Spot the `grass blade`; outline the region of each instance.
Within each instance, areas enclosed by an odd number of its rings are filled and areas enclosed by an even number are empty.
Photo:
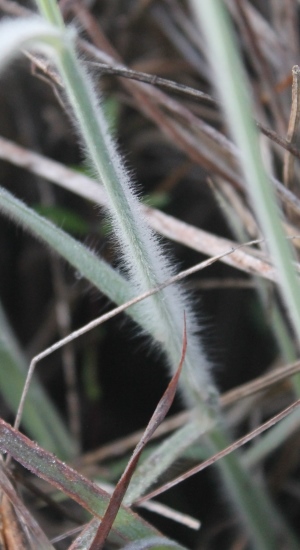
[[[29,390],[28,399],[25,405],[24,413],[22,422],[28,433],[44,447],[50,451],[55,453],[63,459],[68,459],[72,457],[76,454],[76,444],[69,435],[65,425],[38,381],[34,378],[31,386]],[[19,401],[24,385],[28,368],[27,363],[24,358],[9,325],[2,307],[0,303],[0,386],[2,395],[12,411],[16,412],[18,407]]]
[[[106,509],[109,502],[110,496],[96,485],[62,462],[52,454],[43,449],[6,423],[0,419],[0,446],[1,452],[7,453],[31,472],[45,480],[58,489],[62,491],[92,514],[101,519]],[[124,507],[121,507],[116,519],[113,530],[114,534],[122,543],[159,535],[157,531],[140,518],[130,510]]]

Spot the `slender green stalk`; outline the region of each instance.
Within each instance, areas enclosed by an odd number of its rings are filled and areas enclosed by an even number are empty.
[[[57,9],[57,4],[56,0],[37,0],[37,4],[40,12],[43,17],[53,25],[59,27],[63,30],[65,28],[63,19],[61,13],[59,9]]]
[[[251,115],[250,100],[247,88],[247,77],[244,72],[238,51],[238,47],[233,38],[234,33],[223,2],[219,0],[211,0],[207,2],[200,2],[196,0],[191,0],[195,14],[206,38],[208,55],[215,75],[214,83],[221,98],[229,128],[241,152],[241,165],[248,188],[248,192],[259,222],[264,234],[280,279],[280,288],[293,324],[298,340],[300,340],[300,302],[299,281],[293,265],[294,258],[290,244],[285,238],[282,228],[280,213],[274,195],[264,168],[258,143],[257,131]]]
[[[282,534],[286,539],[285,543],[290,550],[299,548],[299,542],[283,518],[272,504],[270,499],[266,491],[257,487],[253,491],[253,480],[250,475],[245,475],[245,471],[241,463],[237,458],[237,453],[232,453],[226,457],[226,460],[220,460],[218,464],[218,470],[229,491],[232,504],[236,506],[238,514],[241,516],[247,529],[251,535],[254,550],[278,550],[282,547],[280,541]],[[226,436],[219,430],[214,429],[207,438],[207,443],[212,452],[215,453],[221,449],[225,448],[228,443]]]
[[[55,51],[56,62],[62,77],[68,101],[72,107],[79,134],[87,151],[87,156],[106,189],[109,199],[109,211],[118,240],[121,245],[120,250],[125,269],[129,273],[130,281],[138,294],[156,286],[171,276],[173,272],[162,251],[152,230],[147,225],[139,202],[133,190],[131,181],[109,132],[108,126],[89,76],[78,61],[71,39],[65,42],[65,46]],[[197,323],[186,297],[180,288],[174,286],[164,290],[160,296],[154,296],[143,304],[144,315],[151,334],[165,352],[172,372],[175,372],[180,354],[184,311],[187,319],[187,335],[189,344],[181,379],[181,386],[185,399],[190,404],[207,411],[215,409],[217,392],[209,374],[208,361],[196,335]],[[42,13],[47,14],[48,0],[38,0],[37,3]]]
[[[258,219],[267,241],[274,263],[277,268],[281,284],[281,291],[289,311],[298,339],[300,339],[300,304],[299,283],[293,265],[293,256],[289,243],[285,240],[280,221],[279,211],[262,162],[255,126],[251,118],[249,106],[250,102],[246,88],[247,81],[238,52],[238,47],[234,42],[234,33],[232,28],[223,3],[219,0],[211,0],[207,2],[200,2],[196,0],[190,0],[206,40],[208,54],[215,76],[215,85],[221,98],[231,132],[241,151],[241,166],[248,185],[248,192]],[[263,530],[263,525],[259,525],[260,519],[256,502],[252,508],[248,510],[247,521],[255,520],[253,525],[258,542],[263,549],[265,542],[259,537]],[[236,463],[235,470],[229,467],[225,474],[228,478],[228,484],[234,492],[239,486],[236,477],[239,473]],[[220,447],[219,434],[216,438],[216,450]],[[268,502],[261,502],[260,508],[268,506]]]

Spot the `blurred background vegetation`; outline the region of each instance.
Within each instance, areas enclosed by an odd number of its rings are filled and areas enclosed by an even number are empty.
[[[79,26],[81,38],[81,54],[87,67],[101,83],[103,100],[114,135],[139,186],[141,196],[146,203],[191,225],[237,242],[247,241],[260,235],[237,169],[226,148],[206,141],[195,121],[203,121],[212,132],[227,133],[222,113],[214,102],[195,97],[187,90],[174,90],[165,82],[164,98],[155,97],[149,107],[145,98],[132,95],[128,79],[118,77],[113,69],[92,64],[95,58],[86,46],[86,41],[114,56],[116,51],[123,63],[134,70],[158,76],[215,96],[201,35],[190,15],[187,3],[177,0],[97,0],[89,2],[60,2],[66,20]],[[150,349],[146,338],[136,338],[137,328],[122,315],[82,337],[61,353],[55,353],[38,365],[38,378],[75,441],[81,456],[145,426],[166,386],[167,380],[158,354]],[[296,359],[299,350],[274,284],[219,262],[184,282],[192,294],[195,310],[205,328],[203,334],[213,367],[213,373],[221,393],[263,374],[267,369]],[[3,321],[3,331],[12,331],[21,351],[23,364],[55,341],[111,308],[111,303],[42,244],[6,219],[0,216],[0,299],[7,319]],[[291,108],[292,67],[299,59],[299,10],[297,0],[257,2],[226,0],[226,4],[235,25],[236,35],[250,81],[255,118],[282,138],[286,138]],[[0,132],[3,137],[83,173],[89,173],[69,119],[62,106],[61,91],[49,73],[41,70],[32,59],[23,56],[6,70],[0,90]],[[7,161],[1,161],[0,184],[102,256],[114,266],[118,266],[118,253],[112,241],[110,228],[100,208]],[[202,528],[196,531],[149,512],[145,513],[150,521],[171,537],[193,548],[247,548],[243,536],[236,533],[234,514],[224,494],[220,494],[217,473],[211,469],[186,482],[162,497],[162,501],[201,520]],[[275,501],[293,527],[299,531],[299,419],[293,429],[293,437],[283,437],[282,444],[255,463],[254,477],[268,484]],[[290,402],[293,389],[288,381],[229,411],[228,420],[236,437],[257,426]],[[261,146],[267,170],[297,196],[299,191],[299,167],[296,162],[292,178],[282,173],[287,163],[283,148],[261,134]],[[162,237],[179,270],[200,262],[205,256],[179,242]],[[121,473],[124,463],[122,457],[88,464],[92,473],[113,482]],[[32,3],[0,1],[0,15],[20,15],[33,8]],[[12,423],[14,418],[12,404],[19,396],[9,396],[3,388],[0,406],[0,416]],[[47,529],[56,533],[68,529],[70,522],[51,511]],[[194,463],[192,453],[173,467],[170,477]],[[298,217],[283,204],[286,220],[291,228],[297,228]],[[171,414],[181,411],[182,404],[178,398],[172,407]],[[266,251],[263,245],[258,251],[264,259]]]

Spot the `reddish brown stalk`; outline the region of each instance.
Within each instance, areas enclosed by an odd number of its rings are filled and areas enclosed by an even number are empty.
[[[137,445],[127,466],[123,474],[118,482],[109,502],[108,506],[94,539],[89,550],[101,550],[109,534],[132,476],[135,470],[142,451],[151,438],[156,429],[164,419],[171,406],[174,399],[187,348],[186,325],[185,316],[184,319],[184,330],[182,352],[179,365],[166,390],[158,404],[141,439]]]

